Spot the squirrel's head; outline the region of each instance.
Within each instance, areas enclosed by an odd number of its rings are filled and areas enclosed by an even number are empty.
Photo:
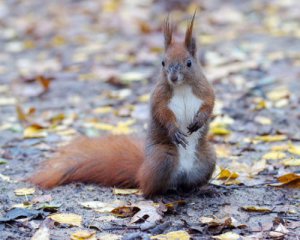
[[[162,62],[162,70],[165,78],[171,86],[175,86],[195,80],[195,75],[199,67],[197,61],[196,52],[197,52],[195,39],[193,36],[193,26],[195,14],[187,27],[185,38],[183,42],[175,42],[172,36],[173,34],[173,28],[169,22],[169,18],[166,19],[163,29],[164,35],[165,53]]]

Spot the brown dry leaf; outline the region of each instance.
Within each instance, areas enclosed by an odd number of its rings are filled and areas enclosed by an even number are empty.
[[[219,235],[213,236],[212,238],[220,240],[237,240],[241,238],[242,237],[238,234],[233,232],[226,232],[226,233]]]
[[[269,152],[265,154],[264,154],[262,158],[268,160],[277,160],[282,159],[286,157],[286,154],[283,152],[277,151],[273,151],[275,152]]]
[[[32,240],[49,240],[50,238],[50,232],[49,228],[45,225],[44,225],[40,227],[34,234],[31,239]]]
[[[156,240],[188,240],[192,238],[190,236],[187,232],[183,231],[173,231],[175,232],[170,232],[166,234],[154,235],[156,236],[151,236],[151,239]]]
[[[21,106],[17,104],[16,106],[16,110],[18,118],[19,121],[24,122],[28,121],[29,118],[33,116],[36,111],[36,109],[34,108],[28,108],[30,109],[26,112],[25,113]]]
[[[285,187],[296,188],[300,188],[300,175],[295,173],[289,173],[284,175],[283,175],[277,178],[277,180],[281,183],[275,184],[269,184],[272,186]]]
[[[81,230],[76,232],[71,235],[71,240],[94,240],[98,239],[96,237],[96,233],[95,231],[91,231]]]
[[[273,142],[282,141],[287,139],[287,136],[285,135],[265,135],[261,136],[258,136],[254,138],[254,140],[266,142]]]
[[[167,211],[173,211],[179,206],[181,206],[186,205],[186,201],[182,200],[177,200],[179,201],[176,201],[164,204],[164,205],[167,209]]]
[[[49,89],[52,78],[50,78],[40,75],[41,76],[37,76],[36,79],[38,83],[42,86],[44,91],[43,92],[43,93],[48,91]]]
[[[20,196],[31,195],[35,193],[35,188],[19,188],[21,189],[17,189],[13,192],[15,192],[15,195]]]
[[[126,195],[137,194],[141,191],[138,189],[124,189],[114,188],[113,191],[114,194],[117,195]]]
[[[227,217],[220,219],[219,219],[215,217],[201,217],[200,220],[201,223],[212,227],[222,226],[226,227],[235,228],[240,228],[247,227],[245,226],[247,225],[238,223],[238,221],[232,217]]]
[[[249,212],[261,212],[265,213],[273,211],[272,210],[266,207],[254,206],[245,206],[240,208],[243,210]]]
[[[115,216],[123,218],[131,217],[139,211],[139,208],[131,206],[120,206],[122,207],[118,207],[112,210],[111,213]]]
[[[59,213],[51,215],[47,218],[49,218],[61,224],[67,224],[72,226],[76,226],[80,227],[81,226],[82,218],[81,216],[76,214],[70,213]]]

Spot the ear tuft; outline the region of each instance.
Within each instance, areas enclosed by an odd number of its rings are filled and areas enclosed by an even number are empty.
[[[196,52],[196,41],[194,37],[193,36],[193,29],[194,21],[196,13],[196,9],[195,11],[191,21],[187,27],[187,28],[185,36],[185,41],[184,43],[188,50],[192,56],[195,56]]]
[[[164,39],[165,50],[169,47],[172,41],[173,28],[172,24],[170,24],[169,18],[169,14],[168,17],[166,19],[163,27]]]

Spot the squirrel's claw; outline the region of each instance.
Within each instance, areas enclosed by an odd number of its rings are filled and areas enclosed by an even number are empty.
[[[198,123],[200,122],[195,122],[191,123],[187,128],[188,130],[188,134],[192,134],[192,133],[197,131],[197,130],[201,128],[200,124]]]
[[[177,145],[182,145],[186,150],[186,146],[188,145],[188,143],[186,139],[187,135],[183,133],[179,130],[174,134],[174,140],[173,142]]]

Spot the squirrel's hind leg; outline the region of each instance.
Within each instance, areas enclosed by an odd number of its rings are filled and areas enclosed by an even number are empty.
[[[168,147],[159,145],[155,146],[155,145],[147,148],[146,153],[146,158],[138,172],[138,179],[139,185],[145,197],[149,197],[166,192],[170,188],[172,184],[172,174],[174,171],[178,161],[177,158],[177,153],[173,150],[168,150]]]

